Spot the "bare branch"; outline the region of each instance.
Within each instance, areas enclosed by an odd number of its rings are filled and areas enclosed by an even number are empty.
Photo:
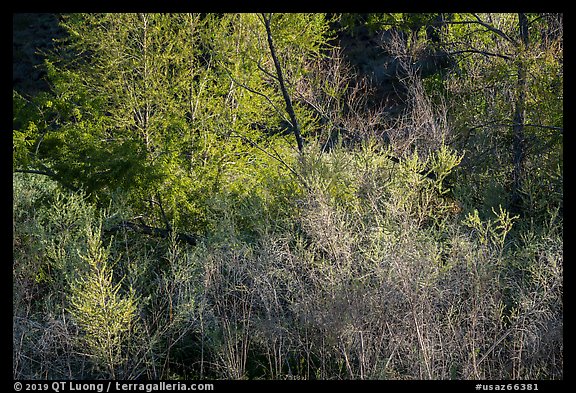
[[[499,120],[495,120],[489,122],[483,123],[469,128],[470,132],[476,129],[485,127],[489,126],[496,127],[511,127],[516,124],[512,122],[507,122]],[[544,125],[538,124],[524,123],[523,126],[526,127],[531,127],[536,128],[547,129],[551,130],[558,131],[563,135],[563,127],[551,126]]]
[[[32,169],[16,169],[12,171],[15,173],[38,174],[54,178],[57,175],[53,172],[49,171],[38,170]]]
[[[285,162],[277,151],[272,147],[271,148],[275,154],[274,155],[270,153],[266,150],[258,145],[258,144],[239,132],[232,129],[232,132],[245,141],[271,158],[279,162],[292,173],[295,177],[301,181],[305,188],[309,189],[309,187],[303,178],[299,175],[297,171],[293,169],[290,165]]]
[[[44,169],[14,169],[12,173],[19,173],[36,174],[46,176],[51,178],[58,183],[64,187],[74,192],[80,191],[80,188],[74,186],[65,181],[59,177],[59,175],[48,168],[44,167]]]
[[[525,122],[524,127],[532,127],[537,128],[548,129],[558,131],[562,134],[563,134],[563,127],[549,126],[537,124],[526,124]]]
[[[299,125],[294,110],[290,96],[285,86],[282,68],[278,59],[273,41],[271,29],[271,14],[267,18],[265,14],[262,15],[267,34],[267,38],[271,56],[275,66],[279,84],[286,106],[286,111],[290,118],[290,123],[297,142],[299,152],[302,153],[304,148],[304,144]]]
[[[450,52],[449,51],[448,55],[456,55],[466,53],[474,53],[483,55],[488,57],[489,56],[498,57],[502,58],[506,60],[512,60],[511,56],[491,52],[480,50],[472,49],[468,49],[466,50],[461,50]]]
[[[173,230],[172,229],[166,214],[163,207],[163,204],[162,204],[160,195],[157,191],[157,196],[158,200],[151,200],[151,202],[158,205],[160,209],[163,220],[166,226],[166,230],[169,231]]]
[[[480,21],[450,21],[445,23],[448,24],[454,25],[461,24],[478,24],[486,28],[490,31],[505,39],[507,41],[512,43],[512,44],[516,45],[518,44],[516,40],[512,38],[500,30],[484,22]]]
[[[271,73],[262,67],[260,58],[257,62],[257,66],[259,70],[260,70],[266,75],[274,80],[278,82],[279,80],[277,76]]]
[[[170,229],[165,229],[149,226],[143,223],[139,224],[131,221],[123,221],[119,223],[119,224],[105,230],[105,232],[110,233],[114,233],[118,232],[122,230],[132,230],[132,231],[158,237],[164,238],[168,238],[172,235],[173,231]],[[198,240],[197,236],[185,233],[179,232],[175,232],[177,242],[178,241],[187,243],[194,246],[196,245]]]

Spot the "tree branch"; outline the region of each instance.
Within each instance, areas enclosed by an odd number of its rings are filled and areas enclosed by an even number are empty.
[[[166,230],[170,231],[173,229],[172,228],[165,212],[161,200],[160,194],[157,191],[156,195],[158,199],[158,200],[151,199],[147,201],[151,203],[151,204],[155,204],[159,206],[162,217],[163,220],[166,226]]]
[[[532,127],[537,128],[548,129],[558,131],[562,134],[563,134],[563,127],[549,126],[537,124],[529,124],[525,123],[524,126],[525,127]]]
[[[472,13],[472,14],[477,20],[458,21],[447,21],[444,23],[453,25],[458,24],[478,24],[482,26],[492,32],[503,38],[507,41],[517,45],[517,41],[512,38],[502,31],[489,24],[485,22],[476,14]]]
[[[275,75],[271,73],[262,67],[261,62],[262,61],[258,60],[257,65],[258,69],[260,70],[266,75],[274,80],[278,81],[278,77]]]
[[[268,96],[251,88],[248,86],[238,81],[229,73],[228,74],[228,75],[232,82],[245,89],[252,93],[256,94],[266,99],[276,112],[287,122],[291,124],[290,120],[286,117],[284,113],[274,104]]]
[[[311,190],[303,178],[299,175],[297,171],[293,169],[290,165],[285,162],[272,146],[272,149],[276,155],[271,154],[267,151],[258,145],[258,144],[242,134],[234,130],[230,131],[239,136],[240,138],[259,150],[271,158],[281,163],[285,167],[298,179],[299,179],[302,185],[309,190]]]
[[[507,122],[500,120],[491,121],[473,126],[467,129],[471,131],[482,128],[490,126],[499,127],[511,127],[516,124],[513,122]],[[546,129],[558,131],[563,135],[563,127],[551,126],[543,125],[539,124],[523,123],[524,127],[529,127]]]
[[[465,50],[460,50],[452,52],[449,52],[448,55],[456,55],[464,53],[473,53],[480,54],[486,56],[500,57],[506,60],[511,60],[513,59],[509,56],[505,55],[481,50],[472,49],[469,49]]]
[[[49,171],[38,170],[32,169],[14,169],[13,171],[14,173],[18,173],[37,174],[47,176],[53,178],[57,175],[53,172]]]
[[[303,138],[302,138],[299,125],[294,110],[291,100],[285,85],[281,66],[277,56],[272,36],[270,21],[271,17],[261,13],[267,34],[267,38],[271,56],[273,60],[276,69],[276,73],[280,87],[286,106],[286,111],[290,118],[290,123],[292,126],[293,132],[297,142],[299,152],[302,153],[304,148]]]
[[[80,188],[71,185],[61,179],[58,174],[54,172],[47,168],[41,170],[35,169],[13,169],[13,173],[19,173],[36,174],[46,176],[51,178],[62,186],[74,192],[77,192],[81,190]]]
[[[118,224],[110,228],[104,230],[104,232],[110,233],[114,233],[118,232],[122,230],[131,230],[135,232],[146,234],[152,236],[164,238],[168,238],[172,235],[173,231],[166,229],[149,226],[143,223],[138,224],[131,221],[123,221]],[[179,232],[175,232],[176,240],[182,242],[189,244],[194,246],[197,245],[197,236]]]

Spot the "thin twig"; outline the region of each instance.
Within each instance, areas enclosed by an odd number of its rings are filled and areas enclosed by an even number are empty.
[[[283,160],[276,150],[272,147],[270,148],[274,151],[275,155],[270,153],[249,138],[237,131],[232,130],[232,132],[240,137],[240,138],[259,150],[264,153],[271,158],[279,162],[293,174],[301,183],[306,189],[310,190],[310,188],[304,179],[299,173]]]
[[[256,94],[266,99],[268,102],[273,108],[282,118],[284,120],[290,124],[291,126],[292,124],[290,121],[286,116],[272,101],[268,96],[251,88],[248,86],[238,81],[233,77],[232,76],[230,72],[228,72],[228,75],[232,82],[245,89],[252,93]]]

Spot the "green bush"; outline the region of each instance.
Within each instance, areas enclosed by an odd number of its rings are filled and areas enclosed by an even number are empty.
[[[87,203],[83,195],[62,190],[58,184],[45,176],[32,174],[13,174],[13,280],[14,342],[14,376],[20,378],[69,378],[81,376],[82,356],[79,355],[75,337],[79,333],[66,312],[70,283],[85,271],[80,256],[86,249],[87,226],[92,224],[96,216],[96,209]]]
[[[126,296],[120,293],[121,283],[113,283],[113,272],[109,259],[109,248],[104,248],[100,241],[101,228],[97,227],[95,229],[88,227],[87,232],[87,239],[88,247],[87,254],[80,256],[87,265],[86,272],[71,283],[69,312],[82,331],[81,342],[85,348],[85,352],[92,360],[95,366],[99,368],[105,377],[112,378],[119,378],[117,367],[127,362],[125,346],[131,341],[130,335],[136,327],[135,322],[137,306],[137,300],[132,290]]]

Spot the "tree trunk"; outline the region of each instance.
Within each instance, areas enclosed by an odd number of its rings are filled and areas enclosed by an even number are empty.
[[[510,211],[514,214],[522,214],[522,199],[520,193],[522,186],[522,179],[524,175],[524,167],[526,155],[525,129],[525,107],[527,83],[527,74],[526,65],[522,56],[528,45],[528,21],[525,13],[519,13],[519,31],[521,40],[517,62],[517,71],[518,75],[517,80],[515,104],[513,117],[512,136],[513,167]]]
[[[304,145],[299,126],[293,107],[291,99],[286,88],[283,75],[282,70],[273,42],[270,24],[270,17],[267,17],[264,13],[262,15],[267,34],[267,39],[270,51],[276,70],[276,74],[285,103],[286,109],[289,116],[293,132],[297,142],[299,152],[302,153]]]

